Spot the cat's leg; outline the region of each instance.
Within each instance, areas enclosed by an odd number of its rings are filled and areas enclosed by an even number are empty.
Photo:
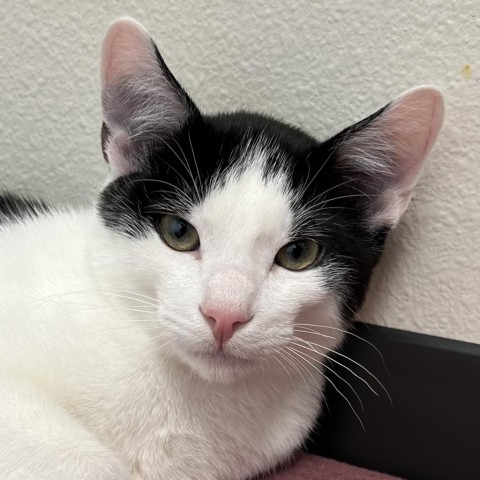
[[[53,402],[47,395],[30,385],[12,380],[0,378],[0,479],[6,480],[132,480],[132,476],[121,462],[110,449],[104,446],[89,432]]]

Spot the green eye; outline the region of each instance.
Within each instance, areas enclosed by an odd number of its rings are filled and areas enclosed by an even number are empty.
[[[198,234],[195,228],[190,224],[181,218],[170,215],[164,215],[160,220],[157,227],[160,235],[167,245],[173,249],[179,251],[190,251],[195,250],[199,247],[200,243]]]
[[[275,258],[275,262],[279,265],[289,270],[296,271],[304,270],[314,264],[318,258],[321,252],[321,248],[318,243],[312,240],[306,239],[292,242],[286,245],[279,250]]]

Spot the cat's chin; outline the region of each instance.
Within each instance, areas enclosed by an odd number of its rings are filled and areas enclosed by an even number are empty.
[[[181,359],[202,378],[211,382],[226,383],[230,383],[251,373],[260,367],[258,363],[255,359],[245,359],[226,353],[219,351],[208,353],[186,352],[181,352]]]

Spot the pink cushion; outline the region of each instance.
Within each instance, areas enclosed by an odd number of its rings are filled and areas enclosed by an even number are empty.
[[[302,454],[296,460],[293,464],[271,475],[264,477],[263,480],[399,480],[398,477],[394,477],[362,468],[353,466],[330,459],[318,456]]]

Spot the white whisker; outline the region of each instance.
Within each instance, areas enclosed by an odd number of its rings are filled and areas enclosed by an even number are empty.
[[[294,349],[294,353],[296,354],[306,362],[309,364],[322,375],[323,375],[326,380],[330,382],[330,383],[338,394],[342,396],[349,406],[359,422],[365,433],[366,431],[363,422],[350,401],[338,388],[335,384],[325,373],[320,371],[316,366],[307,359],[303,358],[303,357],[300,353],[295,350]]]

